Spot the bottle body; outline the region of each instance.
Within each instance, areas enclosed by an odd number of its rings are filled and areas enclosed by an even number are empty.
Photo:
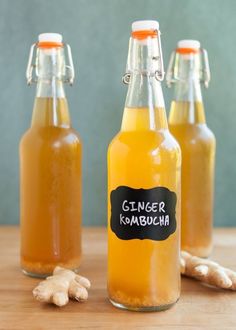
[[[191,102],[178,100],[172,102],[169,119],[169,127],[171,132],[178,142],[181,148],[182,156],[182,171],[181,194],[182,198],[181,213],[181,248],[195,255],[202,257],[208,257],[212,250],[213,207],[214,193],[214,187],[215,149],[216,145],[214,135],[210,129],[206,125],[203,105],[202,101]],[[195,120],[189,120],[189,113],[193,110]]]
[[[108,284],[109,298],[116,306],[136,310],[146,311],[166,309],[178,300],[180,292],[179,242],[180,191],[180,151],[178,145],[167,130],[148,130],[142,127],[149,119],[148,109],[142,108],[125,108],[122,127],[129,126],[129,121],[132,121],[131,126],[135,120],[139,123],[134,130],[121,130],[111,143],[108,150],[108,267]],[[143,189],[147,190],[157,187],[166,187],[177,195],[176,215],[177,225],[177,230],[165,240],[139,239],[122,240],[111,230],[111,193],[121,186],[130,187],[134,189]],[[156,109],[156,113],[164,111],[164,109]]]
[[[20,178],[21,186],[20,190],[21,200],[21,266],[24,271],[31,274],[44,276],[51,274],[56,265],[60,265],[72,269],[76,269],[80,266],[81,252],[81,155],[82,150],[79,136],[72,128],[47,125],[33,125],[22,138],[20,145]],[[35,121],[45,113],[45,119],[52,111],[52,99],[37,98],[35,103],[34,116]],[[58,99],[57,110],[62,116],[68,112],[66,99]]]

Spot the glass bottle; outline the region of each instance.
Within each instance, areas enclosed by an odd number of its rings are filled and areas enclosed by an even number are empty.
[[[127,67],[127,72],[124,76],[124,82],[128,83],[128,90],[120,132],[114,138],[108,147],[108,289],[110,301],[117,307],[133,310],[144,311],[151,311],[167,309],[178,300],[180,293],[179,236],[180,196],[180,176],[181,156],[179,146],[168,130],[167,121],[161,85],[164,76],[159,26],[157,21],[137,21],[132,24],[132,34],[130,40]]]
[[[32,46],[27,69],[27,83],[37,82],[37,88],[31,125],[22,138],[20,144],[20,212],[21,234],[21,266],[24,273],[33,276],[44,277],[52,273],[54,267],[58,265],[77,270],[80,264],[81,254],[81,166],[82,148],[79,135],[71,126],[68,106],[63,85],[66,81],[72,85],[74,77],[74,69],[69,45],[62,44],[62,35],[51,33],[39,34],[39,42]],[[35,47],[36,49],[36,64],[32,64]],[[67,54],[69,64],[65,63]],[[35,79],[33,75],[33,68],[35,68]]]
[[[169,117],[169,124],[170,130],[179,143],[182,151],[182,189],[181,194],[182,198],[181,209],[181,248],[195,255],[202,257],[208,257],[212,249],[212,232],[214,180],[215,154],[215,139],[214,135],[207,125],[206,122],[200,84],[203,82],[207,88],[211,77],[210,76],[207,53],[205,50],[200,48],[200,43],[195,40],[183,40],[178,43],[177,49],[172,54],[166,78],[168,86],[174,85],[174,97],[171,106]]]

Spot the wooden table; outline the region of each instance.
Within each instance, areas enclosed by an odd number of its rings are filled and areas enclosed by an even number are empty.
[[[0,227],[0,330],[7,329],[11,330],[18,329],[30,330],[39,329],[62,329],[66,330],[75,329],[146,329],[158,329],[173,330],[179,329],[183,330],[216,329],[223,330],[236,329],[236,292],[211,289],[194,280],[182,278],[182,295],[180,301],[170,310],[157,313],[144,313],[130,312],[117,309],[110,304],[107,298],[106,287],[106,232],[104,228],[85,228],[83,232],[83,245],[84,253],[81,273],[91,279],[92,287],[88,301],[84,303],[70,301],[68,305],[62,308],[40,303],[34,300],[32,296],[32,289],[38,283],[37,279],[29,278],[22,274],[19,268],[19,229],[15,227]],[[214,235],[215,245],[213,256],[217,261],[221,262],[226,266],[236,269],[236,229],[215,229]]]

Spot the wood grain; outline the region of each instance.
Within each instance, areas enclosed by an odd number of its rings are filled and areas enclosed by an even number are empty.
[[[141,313],[122,311],[112,306],[107,299],[106,286],[106,232],[104,228],[84,228],[83,233],[83,249],[84,253],[81,273],[91,279],[92,284],[89,299],[86,303],[77,303],[72,301],[62,309],[49,305],[41,304],[32,298],[32,288],[38,283],[37,279],[27,277],[21,273],[19,266],[19,227],[0,227],[0,263],[1,267],[0,276],[0,330],[7,329],[11,330],[20,329],[28,330],[41,329],[62,329],[66,330],[75,329],[147,329],[181,330],[215,329],[220,330],[236,329],[236,293],[232,292],[214,289],[204,286],[196,281],[184,278],[182,280],[182,293],[180,301],[169,311],[154,313]],[[236,228],[215,229],[214,235],[215,243],[213,258],[226,266],[236,270]]]

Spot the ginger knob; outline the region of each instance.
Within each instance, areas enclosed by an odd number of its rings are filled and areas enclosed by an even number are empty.
[[[79,301],[84,301],[88,299],[88,290],[91,286],[90,281],[86,278],[81,276],[70,270],[56,266],[53,272],[53,275],[48,277],[43,281],[39,283],[37,287],[35,287],[33,291],[33,295],[38,301],[43,302],[52,303],[58,306],[63,306],[67,304],[70,298]]]
[[[230,269],[222,267],[222,266],[215,262],[210,260],[201,258],[196,256],[194,256],[185,251],[181,251],[181,274],[190,277],[192,277],[205,283],[216,287],[225,289],[236,290],[236,272]]]

